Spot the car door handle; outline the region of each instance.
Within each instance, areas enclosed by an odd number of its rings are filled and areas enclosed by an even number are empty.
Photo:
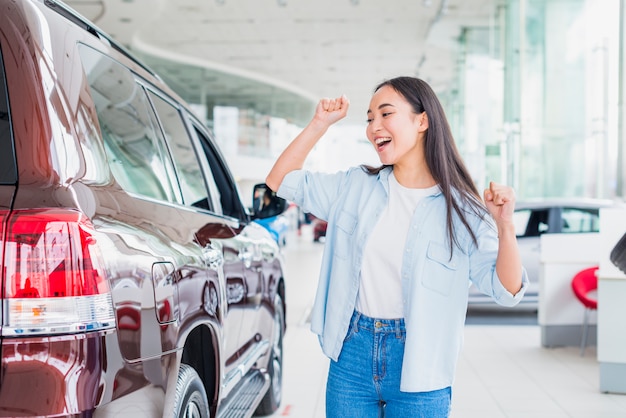
[[[224,261],[224,257],[221,250],[212,246],[211,244],[207,244],[203,249],[202,255],[204,262],[206,266],[213,270],[217,270],[223,265]]]

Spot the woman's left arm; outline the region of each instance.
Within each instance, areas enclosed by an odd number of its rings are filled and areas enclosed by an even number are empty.
[[[490,182],[489,188],[484,191],[484,198],[486,206],[497,224],[499,242],[498,253],[496,263],[496,271],[502,284],[510,293],[514,295],[522,289],[522,265],[517,242],[513,220],[513,215],[515,204],[515,195],[514,190],[510,187]]]

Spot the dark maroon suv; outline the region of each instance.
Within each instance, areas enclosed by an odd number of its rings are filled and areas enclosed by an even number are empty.
[[[106,35],[59,2],[45,0],[0,0],[0,245],[2,292],[0,394],[0,416],[169,417],[244,417],[256,412],[264,416],[276,410],[281,400],[282,337],[285,330],[285,294],[282,257],[278,245],[242,204],[234,180],[208,129],[157,76]],[[284,202],[275,197],[272,217],[285,209]]]

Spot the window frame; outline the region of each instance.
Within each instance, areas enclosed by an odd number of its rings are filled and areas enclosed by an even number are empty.
[[[209,175],[205,176],[210,178],[209,185],[216,191],[212,195],[215,199],[215,203],[221,210],[221,215],[229,218],[238,220],[243,223],[250,223],[250,216],[242,201],[238,186],[222,153],[216,144],[212,134],[204,124],[194,115],[189,111],[186,108],[184,112],[187,120],[196,151],[204,157],[200,158],[206,164]],[[220,197],[221,192],[215,177],[215,172],[212,167],[203,145],[204,140],[213,155],[214,159],[218,166],[217,168],[223,175],[223,181],[229,185],[230,190],[231,202],[237,204],[237,208],[236,213],[228,214],[224,213]],[[200,133],[204,138],[199,138]]]

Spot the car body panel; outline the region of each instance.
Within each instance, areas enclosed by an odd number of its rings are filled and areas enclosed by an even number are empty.
[[[289,220],[285,215],[281,214],[276,216],[260,219],[255,219],[254,221],[269,231],[272,236],[277,243],[281,246],[285,246],[289,229]]]
[[[220,403],[250,367],[266,368],[270,353],[254,347],[266,347],[274,338],[274,299],[278,291],[284,292],[282,254],[268,232],[249,220],[236,192],[236,185],[208,130],[194,116],[186,104],[157,77],[101,36],[71,22],[54,10],[62,7],[53,2],[0,0],[0,50],[10,106],[0,120],[0,136],[9,161],[17,161],[17,172],[7,164],[0,171],[0,210],[3,239],[9,212],[51,208],[82,214],[94,228],[90,244],[96,246],[101,256],[115,316],[115,327],[102,331],[71,334],[14,337],[2,335],[0,416],[68,416],[75,415],[114,416],[136,407],[130,399],[143,399],[155,416],[170,416],[176,393],[176,378],[182,359],[193,365],[203,380],[210,400],[211,417],[218,413]],[[94,82],[113,82],[107,90],[111,95],[131,92],[117,87],[119,79],[130,84],[143,99],[147,117],[138,128],[151,127],[156,141],[161,141],[165,169],[161,179],[166,198],[161,199],[128,190],[115,166],[101,132],[108,125]],[[185,203],[185,187],[180,187],[181,167],[172,162],[174,139],[168,136],[164,113],[159,114],[155,93],[171,106],[184,129],[187,155],[198,155],[199,174],[206,179],[207,202],[202,207]],[[87,49],[116,65],[90,65]],[[211,348],[197,353],[198,342]],[[1,324],[8,323],[5,305]],[[112,118],[117,123],[137,120]],[[110,71],[98,79],[96,71]],[[0,250],[11,243],[0,240]],[[6,149],[5,139],[16,148]],[[9,279],[3,276],[5,290]],[[126,98],[119,97],[121,107]]]

